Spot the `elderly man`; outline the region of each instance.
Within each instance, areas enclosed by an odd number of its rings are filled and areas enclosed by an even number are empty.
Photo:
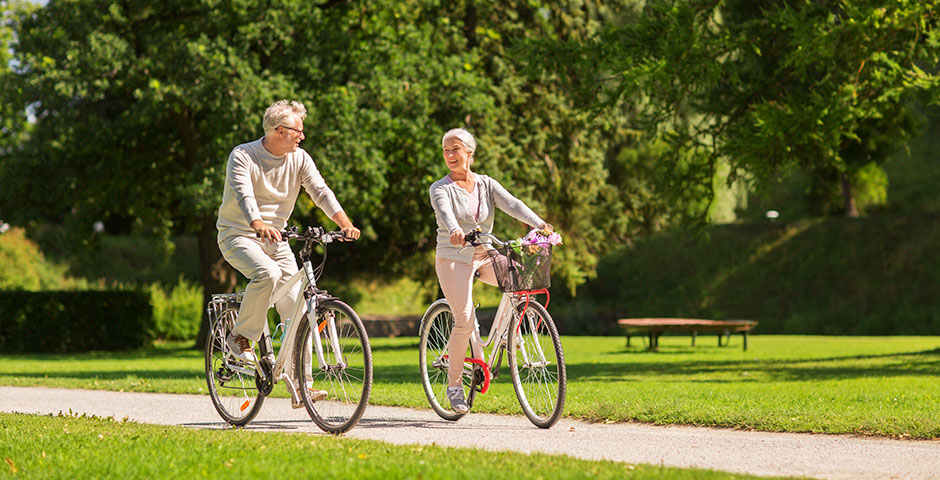
[[[259,340],[263,332],[274,289],[298,270],[294,255],[287,242],[283,241],[280,234],[292,212],[302,186],[317,206],[325,212],[349,238],[357,239],[361,233],[350,220],[319,172],[311,156],[298,145],[304,139],[303,122],[307,110],[301,102],[281,100],[268,107],[263,118],[264,136],[260,139],[234,147],[228,158],[223,196],[217,222],[219,247],[225,260],[249,279],[237,323],[226,341],[237,359],[254,362],[255,358],[250,342]],[[283,319],[288,316],[300,293],[297,288],[275,306]]]

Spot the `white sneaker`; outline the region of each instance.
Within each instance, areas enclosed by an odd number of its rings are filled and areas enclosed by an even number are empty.
[[[254,353],[252,349],[250,340],[243,336],[230,333],[226,340],[227,345],[229,349],[229,357],[246,362],[254,363],[256,360]]]
[[[462,387],[447,387],[447,396],[450,402],[452,408],[456,413],[463,414],[469,412],[470,408],[466,401]]]
[[[308,388],[308,393],[310,397],[311,401],[315,402],[324,400],[328,397],[328,393],[324,390],[315,390],[312,388]],[[292,397],[292,408],[297,409],[304,407],[300,390],[298,389]]]

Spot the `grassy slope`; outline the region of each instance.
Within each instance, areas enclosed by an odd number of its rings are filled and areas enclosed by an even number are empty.
[[[850,334],[935,334],[940,332],[940,298],[935,287],[940,284],[940,252],[936,247],[940,238],[940,214],[919,215],[881,214],[859,220],[845,219],[805,220],[789,223],[768,223],[711,227],[702,237],[689,233],[665,233],[644,239],[605,258],[599,267],[598,278],[583,286],[574,300],[557,293],[556,316],[568,331],[612,326],[613,317],[659,317],[682,316],[720,319],[743,318],[759,320],[759,333]]]

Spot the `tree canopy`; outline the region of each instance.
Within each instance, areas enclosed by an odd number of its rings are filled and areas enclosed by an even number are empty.
[[[849,176],[880,162],[914,133],[918,127],[913,105],[936,103],[940,77],[936,74],[940,49],[940,2],[913,0],[898,1],[778,0],[772,2],[655,0],[639,3],[628,21],[608,23],[603,31],[587,39],[562,41],[541,39],[528,44],[529,69],[561,72],[594,108],[626,100],[637,106],[632,125],[648,134],[649,141],[668,144],[663,157],[680,190],[705,186],[725,162],[730,165],[729,181],[745,178],[760,188],[776,180],[780,174],[796,168],[810,170],[825,181],[837,181],[848,187]]]
[[[915,130],[912,102],[937,100],[938,1],[861,2],[780,0],[775,2],[654,0],[633,4],[572,0],[550,4],[532,0],[372,1],[75,0],[38,6],[9,0],[0,30],[0,96],[2,113],[0,209],[10,222],[65,221],[83,239],[96,219],[122,231],[146,234],[194,233],[198,235],[205,295],[233,288],[236,277],[219,257],[214,226],[228,153],[238,144],[260,138],[262,111],[281,97],[304,101],[309,112],[304,143],[352,219],[365,232],[360,245],[336,250],[345,272],[394,273],[433,281],[432,258],[435,224],[427,196],[428,185],[447,172],[440,155],[440,137],[448,128],[466,127],[478,137],[477,171],[497,179],[565,234],[566,246],[556,252],[555,271],[571,288],[592,275],[599,256],[637,233],[662,227],[678,218],[707,216],[718,180],[768,183],[790,168],[812,169],[827,178],[860,171]],[[304,224],[329,223],[302,195],[293,221]],[[496,223],[501,237],[524,233],[517,223],[506,218]]]

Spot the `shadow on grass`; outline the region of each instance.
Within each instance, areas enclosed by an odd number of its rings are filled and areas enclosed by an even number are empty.
[[[924,351],[871,355],[853,355],[820,359],[697,361],[658,363],[652,360],[587,364],[567,364],[568,379],[572,381],[635,381],[629,377],[646,377],[652,375],[682,375],[694,377],[688,381],[721,382],[745,382],[766,381],[762,379],[749,378],[750,375],[768,374],[771,380],[792,381],[909,376],[940,376],[940,348]],[[707,379],[694,379],[696,375],[719,375],[723,378]],[[865,360],[878,360],[882,362],[876,365],[866,364]],[[737,376],[741,379],[728,379],[728,375]]]
[[[147,380],[180,379],[188,380],[197,378],[204,381],[205,375],[204,370],[189,369],[185,370],[150,370],[128,369],[126,370],[92,371],[76,372],[58,372],[52,371],[48,372],[12,373],[0,373],[0,378],[13,378],[22,379],[26,378],[43,379],[61,378],[68,379],[95,379],[104,381],[121,380],[132,378]]]
[[[417,358],[419,343],[416,341],[412,343],[393,345],[378,345],[372,344],[371,347],[373,353],[377,352],[388,351],[394,351],[413,350],[415,353],[415,358]]]

